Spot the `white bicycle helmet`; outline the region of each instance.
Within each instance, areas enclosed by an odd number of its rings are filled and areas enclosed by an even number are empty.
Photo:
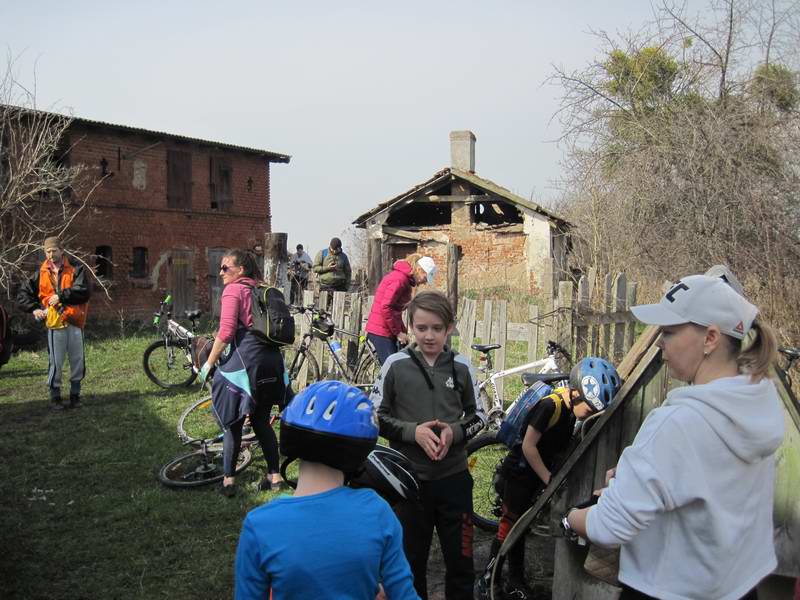
[[[418,500],[420,486],[413,465],[403,454],[389,447],[377,445],[373,451],[369,454],[364,464],[364,469],[350,481],[349,486],[356,488],[370,488],[374,490],[392,505],[399,502]]]

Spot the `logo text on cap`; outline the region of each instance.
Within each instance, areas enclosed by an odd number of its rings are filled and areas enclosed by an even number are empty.
[[[674,296],[678,291],[683,290],[689,291],[689,287],[683,282],[679,282],[674,286],[666,293],[665,298],[670,302],[675,302]]]

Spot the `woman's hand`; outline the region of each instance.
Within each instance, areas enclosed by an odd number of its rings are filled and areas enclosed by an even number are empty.
[[[401,345],[408,345],[409,341],[408,335],[405,332],[401,332],[397,334],[397,342]]]
[[[207,361],[202,367],[199,372],[198,377],[199,382],[202,388],[205,384],[207,379],[210,371],[214,364],[209,364]]]

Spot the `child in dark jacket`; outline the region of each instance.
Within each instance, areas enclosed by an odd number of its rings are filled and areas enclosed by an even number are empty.
[[[446,566],[445,591],[447,599],[472,598],[474,579],[472,555],[472,480],[467,467],[466,442],[483,428],[483,420],[476,410],[477,395],[474,373],[467,359],[446,347],[445,342],[454,325],[453,313],[448,300],[440,292],[421,292],[409,304],[409,320],[416,343],[405,350],[391,355],[384,364],[371,396],[377,407],[381,435],[389,440],[391,446],[404,454],[413,464],[421,481],[420,504],[406,503],[395,508],[404,531],[404,548],[414,576],[414,585],[421,598],[427,598],[426,570],[433,530],[437,531]]]

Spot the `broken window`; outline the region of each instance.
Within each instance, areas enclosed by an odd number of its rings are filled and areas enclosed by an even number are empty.
[[[191,154],[187,152],[172,150],[167,150],[167,206],[171,208],[191,208],[192,175]]]
[[[517,224],[523,222],[523,215],[516,207],[509,203],[500,201],[474,202],[470,207],[471,222],[474,224],[499,225]]]
[[[232,206],[232,167],[229,159],[222,157],[211,157],[210,162],[211,209],[225,211],[230,210]]]
[[[448,202],[439,202],[435,203],[427,202],[414,202],[396,210],[390,214],[386,222],[388,226],[409,227],[423,227],[447,225],[451,224],[451,204]]]
[[[96,259],[95,266],[95,270],[96,276],[100,279],[111,280],[113,277],[113,271],[112,250],[111,246],[98,246],[95,250]]]
[[[149,268],[148,261],[148,249],[145,247],[134,247],[132,254],[132,263],[130,276],[136,278],[143,278],[147,277]]]

